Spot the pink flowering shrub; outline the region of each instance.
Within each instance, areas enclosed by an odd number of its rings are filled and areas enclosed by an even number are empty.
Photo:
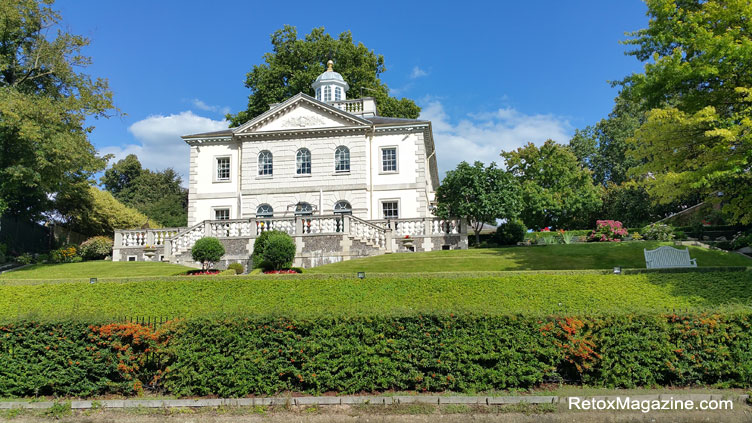
[[[622,227],[622,223],[620,221],[608,220],[598,220],[596,223],[596,229],[592,231],[588,238],[588,241],[593,242],[619,242],[628,235],[628,231]]]

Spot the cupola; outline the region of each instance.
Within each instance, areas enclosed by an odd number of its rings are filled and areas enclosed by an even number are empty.
[[[327,102],[342,101],[346,100],[346,93],[350,87],[344,80],[341,74],[338,73],[333,70],[334,61],[330,60],[327,63],[327,70],[316,78],[316,79],[312,86],[315,92],[315,98],[320,101]]]

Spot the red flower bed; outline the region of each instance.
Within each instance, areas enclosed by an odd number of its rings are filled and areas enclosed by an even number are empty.
[[[287,269],[285,270],[270,270],[262,272],[265,274],[292,274],[301,273],[297,271],[292,269]]]
[[[210,269],[206,270],[192,270],[187,272],[187,274],[192,276],[201,275],[216,275],[220,273],[220,270],[214,269]]]

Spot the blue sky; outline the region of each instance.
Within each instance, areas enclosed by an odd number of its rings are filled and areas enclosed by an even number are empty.
[[[92,44],[84,51],[94,59],[86,73],[109,80],[117,107],[127,115],[106,120],[93,120],[92,141],[99,151],[121,157],[134,151],[150,169],[173,167],[187,177],[188,149],[178,135],[225,127],[224,112],[244,109],[249,92],[244,86],[245,75],[270,49],[270,34],[287,23],[297,27],[300,37],[321,25],[333,36],[350,29],[354,39],[385,57],[387,71],[381,77],[398,97],[413,98],[423,109],[422,118],[432,119],[441,175],[462,160],[500,161],[499,152],[550,138],[565,144],[574,131],[607,116],[617,92],[608,82],[642,70],[642,63],[624,53],[624,33],[647,27],[646,6],[638,0],[603,1],[471,2],[366,2],[308,1],[304,2],[198,1],[129,1],[57,0],[66,27],[74,33],[90,37]]]

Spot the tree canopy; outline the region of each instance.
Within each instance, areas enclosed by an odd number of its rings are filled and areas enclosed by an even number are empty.
[[[521,185],[523,202],[521,218],[528,227],[535,229],[550,227],[565,229],[586,228],[591,226],[591,215],[602,205],[598,189],[593,182],[590,171],[582,166],[575,155],[569,147],[548,140],[540,148],[531,143],[514,151],[502,152],[501,156],[506,160],[507,171],[517,179]]]
[[[106,170],[101,180],[106,189],[118,200],[128,206],[136,209],[155,221],[165,226],[172,227],[186,226],[187,222],[187,190],[181,186],[182,179],[171,167],[161,171],[152,171],[148,169],[144,169],[136,155],[131,154],[116,163],[110,168]]]
[[[479,241],[479,233],[484,223],[490,223],[495,224],[497,219],[513,220],[518,216],[522,207],[519,186],[512,176],[502,169],[497,168],[494,162],[487,166],[478,161],[471,165],[464,161],[453,170],[447,172],[441,184],[436,191],[437,209],[437,215],[444,217],[450,217],[454,216],[466,218],[467,222],[474,230],[477,245]]]
[[[66,197],[86,191],[93,175],[104,168],[106,160],[98,155],[87,137],[92,128],[85,126],[86,117],[105,117],[115,111],[107,81],[102,79],[94,79],[78,70],[92,63],[89,58],[81,54],[81,50],[90,43],[88,39],[70,33],[60,28],[61,17],[51,6],[52,0],[4,0],[0,5],[0,76],[0,209],[11,215],[33,219],[56,210],[56,199]]]
[[[631,139],[631,157],[641,164],[632,169],[632,174],[644,182],[652,198],[663,204],[675,201],[677,196],[699,194],[708,200],[724,202],[723,210],[734,221],[746,224],[752,223],[752,178],[750,167],[752,160],[752,23],[752,3],[746,0],[646,0],[651,19],[648,28],[634,32],[626,44],[636,46],[630,53],[645,63],[644,72],[630,75],[621,82],[625,98],[635,103],[642,102],[647,111],[646,120]]]
[[[251,90],[247,109],[234,115],[228,114],[227,119],[231,122],[231,126],[238,126],[268,110],[270,104],[280,102],[300,92],[314,95],[311,85],[316,78],[325,71],[328,60],[334,60],[334,70],[341,74],[350,87],[348,96],[352,98],[360,97],[361,89],[363,96],[374,97],[381,116],[408,118],[417,118],[421,110],[411,99],[390,97],[387,85],[380,80],[380,75],[386,71],[384,58],[362,44],[353,42],[351,31],[342,32],[337,39],[326,33],[324,28],[315,28],[302,39],[298,38],[297,29],[286,24],[282,29],[276,31],[271,35],[272,51],[264,55],[264,63],[253,67],[247,75],[245,86]]]

